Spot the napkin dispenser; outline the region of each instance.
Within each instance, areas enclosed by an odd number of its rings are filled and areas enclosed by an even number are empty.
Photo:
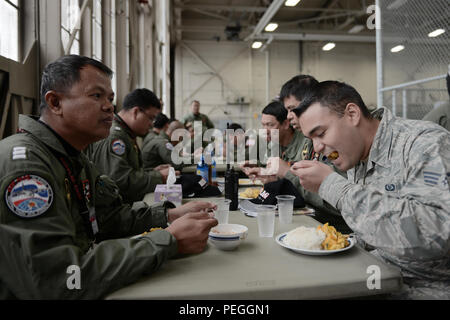
[[[154,192],[155,198],[155,203],[159,202],[168,201],[172,202],[177,207],[181,205],[182,201],[182,188],[181,184],[175,184],[176,179],[174,167],[170,167],[168,176],[166,184],[158,184]]]

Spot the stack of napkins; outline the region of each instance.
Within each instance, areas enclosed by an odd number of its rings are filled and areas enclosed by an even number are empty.
[[[249,200],[240,200],[239,207],[240,210],[248,216],[255,217],[256,217],[258,213],[258,209],[259,205],[253,203]]]

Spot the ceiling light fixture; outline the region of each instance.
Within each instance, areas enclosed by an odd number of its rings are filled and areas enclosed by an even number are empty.
[[[329,51],[331,50],[335,47],[335,43],[330,42],[330,43],[325,44],[322,48],[323,51]]]
[[[260,41],[254,41],[252,44],[252,48],[254,49],[258,49],[262,46],[262,42]]]
[[[396,53],[402,51],[405,47],[402,45],[398,45],[392,48],[391,49],[390,51],[393,53]]]
[[[428,34],[428,37],[436,37],[446,32],[445,31],[444,29],[437,29],[433,31]]]
[[[301,0],[287,0],[284,5],[289,7],[293,7],[297,5],[300,1]]]
[[[276,23],[270,23],[265,27],[265,31],[270,32],[272,32],[278,28],[278,24]]]

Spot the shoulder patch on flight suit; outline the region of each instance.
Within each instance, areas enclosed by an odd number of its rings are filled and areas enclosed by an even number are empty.
[[[126,146],[124,142],[120,139],[116,139],[112,141],[111,146],[113,153],[114,153],[120,156],[124,154],[126,150]]]
[[[12,154],[12,160],[23,159],[27,159],[27,149],[26,147],[16,146],[17,147],[13,147]]]
[[[53,201],[53,191],[49,183],[44,179],[38,176],[29,174],[31,175],[23,175],[16,178],[7,186],[5,193],[5,200],[8,207],[13,213],[22,218],[33,218],[41,215],[47,211],[50,208]]]
[[[165,145],[168,150],[172,151],[174,148],[174,146],[169,142],[167,142],[166,145]]]

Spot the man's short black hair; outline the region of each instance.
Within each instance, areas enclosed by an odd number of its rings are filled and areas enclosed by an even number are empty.
[[[285,83],[282,87],[279,96],[280,101],[283,103],[283,100],[291,95],[295,97],[298,101],[302,101],[306,95],[311,89],[311,88],[319,83],[313,76],[307,75],[297,75]]]
[[[343,116],[347,105],[352,102],[358,106],[366,118],[373,118],[370,111],[365,104],[360,95],[353,87],[343,82],[333,81],[324,81],[319,83],[310,91],[297,108],[293,109],[293,111],[298,117],[314,103],[319,103],[323,107],[327,107],[340,116]]]
[[[278,101],[273,101],[270,103],[263,109],[262,114],[265,114],[274,116],[281,125],[287,118],[288,112],[284,107],[282,103]]]
[[[230,124],[228,129],[236,130],[241,129],[243,129],[241,125],[237,123],[234,123]]]
[[[159,98],[151,91],[145,88],[136,89],[125,96],[123,103],[122,109],[129,110],[135,107],[138,107],[142,109],[147,109],[151,107],[158,108],[156,109],[161,109],[161,104]]]
[[[45,100],[45,96],[47,92],[53,90],[59,92],[65,92],[71,88],[75,84],[80,81],[80,70],[84,67],[88,65],[95,67],[112,79],[113,71],[101,62],[88,57],[77,55],[67,55],[61,57],[54,61],[46,65],[43,71],[41,81],[40,96],[41,100],[40,105],[40,113],[48,106]]]
[[[153,123],[153,127],[158,128],[156,129],[161,129],[167,124],[171,122],[167,116],[161,112],[162,113],[158,113]]]

